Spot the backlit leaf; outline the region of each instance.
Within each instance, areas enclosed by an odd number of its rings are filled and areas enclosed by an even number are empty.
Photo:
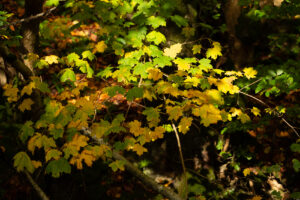
[[[177,121],[179,117],[181,117],[183,115],[183,111],[181,107],[177,106],[171,107],[173,106],[166,106],[166,112],[168,113],[169,117],[168,119],[170,120],[174,120]]]
[[[208,127],[211,124],[215,124],[219,121],[222,120],[221,114],[220,110],[216,108],[216,107],[211,104],[205,104],[199,108],[196,108],[192,110],[193,115],[202,117],[201,118],[201,122],[204,126]]]
[[[96,44],[94,49],[93,52],[103,53],[107,47],[107,46],[104,41],[101,41]]]
[[[44,60],[50,65],[53,64],[58,64],[58,61],[59,57],[55,55],[51,55],[49,56],[45,56]]]
[[[161,33],[156,31],[151,31],[153,32],[148,33],[146,37],[146,38],[148,42],[154,42],[154,44],[159,45],[161,43],[166,41],[166,40],[165,36]]]
[[[34,82],[30,82],[28,85],[24,86],[22,90],[21,91],[21,96],[25,95],[23,94],[31,95],[33,87],[34,89],[35,87],[35,86]]]
[[[36,147],[39,149],[43,147],[44,149],[44,151],[46,151],[51,147],[56,147],[55,140],[54,142],[53,138],[49,138],[45,135],[39,134],[41,133],[36,133],[33,137],[32,136],[28,142],[28,150],[32,152],[33,155]]]
[[[245,168],[243,171],[243,173],[245,177],[249,175],[250,175],[251,171],[249,168]]]
[[[254,67],[247,67],[249,68],[245,68],[243,69],[244,75],[245,75],[247,79],[255,78],[257,73],[257,71],[252,68]]]
[[[68,80],[75,81],[76,79],[76,78],[75,74],[73,70],[69,68],[65,69],[65,70],[60,79],[62,83],[63,82],[66,82]]]
[[[202,45],[193,45],[193,49],[192,47],[193,54],[200,54],[201,52]]]
[[[3,86],[4,91],[3,95],[8,97],[7,99],[9,103],[14,102],[16,102],[18,99],[18,90],[19,92],[18,88],[13,87],[11,84],[7,84]]]
[[[178,55],[177,54],[181,52],[182,48],[182,44],[178,43],[176,44],[175,44],[171,46],[169,47],[171,48],[168,48],[164,49],[164,55],[167,56],[172,57],[170,58],[174,58]]]
[[[179,126],[178,124],[178,128],[179,132],[182,132],[183,134],[187,133],[187,132],[189,129],[192,123],[193,119],[194,118],[188,117],[183,117],[180,121]]]
[[[149,69],[148,72],[149,73],[148,78],[150,79],[154,79],[152,80],[156,81],[162,78],[163,77],[163,73],[158,69],[156,68],[154,69]]]
[[[159,27],[160,26],[166,26],[166,23],[165,18],[164,18],[160,16],[152,16],[148,18],[147,19],[146,24],[149,25],[150,25],[155,29]]]
[[[256,116],[261,116],[260,111],[257,107],[253,107],[251,110],[252,113]]]
[[[82,59],[87,58],[91,61],[95,58],[95,56],[91,51],[87,50],[82,53],[82,58],[84,58]]]
[[[213,47],[208,49],[206,53],[206,57],[209,58],[215,59],[219,56],[222,56],[221,50],[222,50],[221,46],[219,42],[213,42]]]
[[[21,110],[23,112],[26,110],[31,110],[31,106],[34,102],[29,98],[25,98],[27,99],[24,99],[22,103],[18,106],[19,110]]]

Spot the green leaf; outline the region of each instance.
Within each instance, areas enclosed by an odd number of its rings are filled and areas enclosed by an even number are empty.
[[[28,121],[22,126],[20,135],[19,136],[22,142],[25,143],[25,142],[28,138],[28,137],[33,135],[34,133],[34,129],[32,127],[33,123],[32,121]]]
[[[78,54],[77,56],[77,54],[73,52],[74,53],[72,53],[67,56],[67,59],[68,63],[72,64],[70,63],[76,63],[80,58]]]
[[[147,28],[145,27],[139,27],[141,28],[136,28],[129,31],[127,36],[126,38],[127,44],[131,45],[133,47],[138,47],[138,48],[142,46],[143,44],[142,40],[144,40],[147,32]]]
[[[82,53],[82,57],[83,59],[88,58],[91,62],[95,57],[95,56],[91,51],[87,50]]]
[[[300,144],[294,143],[290,146],[291,151],[300,153]]]
[[[300,161],[296,159],[294,159],[292,160],[293,164],[293,167],[296,172],[299,172],[300,166]]]
[[[124,94],[126,91],[123,87],[119,86],[111,86],[113,87],[109,87],[105,88],[105,90],[108,94],[111,98],[112,97],[116,95],[117,93],[122,94]]]
[[[62,83],[63,82],[66,82],[68,80],[75,81],[76,79],[75,73],[74,72],[71,68],[67,68],[67,70],[66,68],[60,79]]]
[[[147,19],[146,25],[147,23],[147,25],[151,25],[154,29],[158,28],[160,26],[166,26],[166,23],[165,18],[159,16],[155,17],[156,16],[152,16],[148,18]]]
[[[290,198],[292,198],[296,199],[300,198],[300,192],[295,192],[290,194]]]
[[[184,18],[178,15],[173,15],[175,16],[171,16],[171,20],[174,22],[175,22],[178,27],[187,26],[188,24],[187,20]]]
[[[46,161],[47,162],[53,158],[56,160],[58,160],[62,154],[62,152],[56,149],[49,149],[51,150],[47,151],[45,159]]]
[[[171,62],[172,58],[168,56],[161,56],[153,59],[153,63],[154,65],[158,65],[159,67],[164,68],[166,66],[171,66],[172,64]]]
[[[207,72],[208,72],[208,70],[213,68],[213,66],[211,64],[211,60],[209,59],[204,58],[200,60],[199,59],[199,64],[200,64],[199,68],[204,71]]]
[[[31,173],[33,173],[34,169],[34,167],[30,158],[27,154],[26,152],[19,152],[13,157],[14,161],[14,168],[15,166],[18,172],[26,170],[30,172]]]
[[[152,67],[153,67],[153,64],[149,62],[145,62],[147,63],[139,63],[134,67],[133,74],[138,75],[139,75],[143,78],[147,78],[148,76],[147,70]]]
[[[94,70],[89,66],[91,65],[87,65],[87,69],[86,67],[87,71],[87,78],[92,78],[93,74],[94,74]]]
[[[157,45],[159,45],[161,43],[166,41],[166,40],[165,36],[161,33],[156,31],[154,31],[150,32],[149,34],[147,34],[146,38],[148,42],[153,42]]]
[[[143,96],[143,90],[142,88],[134,87],[128,91],[126,95],[126,97],[128,101],[132,101],[136,98],[142,98]]]
[[[109,164],[109,168],[110,166],[115,173],[118,169],[123,170],[124,170],[124,167],[125,161],[121,160],[117,160]]]
[[[67,160],[63,158],[62,158],[58,160],[54,160],[50,162],[49,163],[46,168],[46,173],[50,174],[51,173],[53,177],[58,178],[61,174],[62,173],[71,173],[71,167]]]
[[[158,109],[156,109],[152,107],[148,107],[141,113],[147,116],[147,120],[150,121],[156,120],[159,119],[160,116],[159,113]]]
[[[59,0],[48,0],[45,2],[45,6],[58,6],[59,4]]]
[[[106,67],[105,69],[97,73],[96,77],[103,77],[107,78],[111,76],[112,76],[112,67]]]

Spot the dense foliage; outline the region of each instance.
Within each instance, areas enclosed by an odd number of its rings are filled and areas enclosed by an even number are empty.
[[[300,199],[300,143],[298,131],[300,107],[299,102],[300,26],[299,19],[300,4],[299,0],[271,1],[246,0],[222,2],[217,0],[209,1],[165,0],[69,0],[65,1],[51,0],[34,2],[29,0],[2,1],[0,15],[0,78],[1,88],[0,123],[1,181],[0,198],[13,199],[33,199],[38,198],[31,192],[31,185],[42,199],[66,199],[161,199],[165,196],[170,199]]]

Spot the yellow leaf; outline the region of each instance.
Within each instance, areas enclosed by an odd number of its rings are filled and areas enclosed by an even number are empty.
[[[21,96],[25,95],[23,94],[31,95],[33,87],[34,89],[35,87],[35,86],[34,82],[30,82],[28,85],[24,86],[22,90],[21,91]]]
[[[186,80],[183,82],[191,84],[192,86],[197,87],[198,85],[199,83],[200,85],[200,79],[196,77],[193,77],[187,76]]]
[[[171,48],[168,48],[164,49],[164,55],[167,56],[172,57],[170,58],[174,58],[178,55],[177,54],[181,52],[182,48],[182,44],[178,43],[176,44],[169,47]]]
[[[249,173],[251,172],[249,168],[245,168],[243,171],[243,173],[245,177],[251,174]]]
[[[261,116],[260,111],[257,107],[253,107],[251,110],[252,113],[256,116]]]
[[[190,126],[191,126],[193,119],[194,118],[188,117],[190,118],[186,117],[183,117],[180,121],[179,125],[178,126],[179,132],[182,132],[183,134],[187,133],[187,130],[188,132]]]
[[[262,200],[262,197],[260,196],[255,196],[250,200]]]
[[[93,162],[96,160],[96,157],[94,156],[92,151],[88,150],[83,150],[80,155],[80,158],[85,162],[87,166],[91,167]]]
[[[148,78],[150,79],[154,79],[152,80],[156,81],[162,78],[163,77],[163,73],[158,69],[149,69],[148,72],[149,73]]]
[[[243,124],[249,121],[251,121],[250,117],[246,114],[244,113],[243,113],[237,118],[240,119]]]
[[[58,160],[60,157],[62,153],[62,152],[56,149],[51,149],[47,151],[45,158],[46,162],[47,162],[53,158],[56,160]]]
[[[201,122],[204,126],[208,127],[210,124],[214,124],[218,122],[220,120],[222,120],[221,114],[220,110],[215,107],[211,104],[204,104],[204,105],[197,109],[193,109],[192,111],[193,115],[202,117],[201,118]]]
[[[178,70],[181,70],[186,71],[190,69],[190,62],[187,61],[187,60],[179,58],[175,58],[177,59],[173,61],[175,62],[173,63],[177,64],[178,68]]]
[[[199,53],[200,55],[201,51],[202,45],[193,45],[192,51],[193,49],[193,54],[195,54]]]
[[[213,47],[208,49],[206,53],[206,57],[209,58],[215,59],[219,56],[222,56],[221,50],[222,50],[221,46],[219,42],[213,42]]]
[[[132,146],[131,149],[136,152],[139,156],[143,154],[144,152],[148,152],[148,150],[141,145],[139,144],[134,144],[133,148]]]
[[[3,86],[4,91],[5,90],[3,95],[8,97],[7,99],[9,103],[18,101],[18,90],[19,92],[18,88],[13,87],[11,84],[7,84]]]
[[[257,73],[257,71],[252,68],[254,67],[248,67],[250,68],[246,68],[242,71],[244,71],[244,75],[245,75],[247,79],[255,78]]]
[[[230,114],[233,116],[231,117],[240,116],[242,113],[241,109],[239,109],[232,107],[229,112],[233,114]]]
[[[29,98],[25,99],[24,99],[22,103],[18,106],[19,110],[21,110],[23,112],[26,110],[31,110],[31,106],[34,102]]]
[[[41,133],[36,133],[33,137],[32,136],[28,142],[27,149],[33,153],[36,147],[39,149],[43,147],[46,152],[50,147],[56,147],[55,140],[54,142],[53,138],[49,138],[45,135],[39,134]]]
[[[129,128],[131,133],[135,135],[133,136],[137,136],[136,137],[142,134],[143,134],[144,131],[142,127],[141,129],[141,122],[140,122],[136,120],[133,121],[128,123]]]
[[[235,71],[227,71],[226,70],[225,75],[229,76],[233,76],[231,75],[242,77],[243,76],[242,72],[238,71],[239,72]]]
[[[45,56],[44,60],[49,64],[50,64],[50,65],[54,63],[57,64],[58,64],[58,61],[59,57],[55,55],[51,55],[49,56]]]
[[[42,166],[42,165],[41,161],[38,161],[32,160],[32,165],[33,163],[34,168],[38,168]]]
[[[165,128],[164,128],[161,126],[157,127],[156,126],[155,130],[150,132],[150,139],[153,141],[159,138],[163,138],[164,135],[162,134],[165,132]]]
[[[97,43],[93,51],[93,53],[97,52],[102,53],[104,52],[107,47],[107,46],[104,41],[101,41]]]
[[[177,106],[171,107],[173,106],[166,106],[166,111],[169,115],[169,119],[168,117],[169,120],[173,120],[177,121],[179,117],[181,117],[183,115],[183,111],[181,107]]]
[[[79,134],[75,134],[72,139],[72,141],[71,141],[66,144],[67,146],[71,146],[75,147],[76,150],[79,151],[81,147],[84,147],[88,145],[87,141],[89,141],[89,138],[86,136]]]
[[[228,93],[232,94],[237,93],[239,92],[239,88],[231,83],[237,78],[233,76],[230,77],[226,77],[222,79],[217,81],[215,84],[218,88],[218,90],[224,93],[230,92]]]

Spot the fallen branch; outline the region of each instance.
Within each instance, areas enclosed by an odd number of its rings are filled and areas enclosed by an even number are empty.
[[[40,187],[33,179],[31,175],[29,174],[30,173],[26,171],[24,172],[28,180],[31,184],[34,189],[40,197],[43,200],[49,200],[48,196],[45,193]]]
[[[183,200],[181,197],[172,190],[166,187],[155,182],[153,179],[146,175],[136,167],[118,152],[114,150],[112,150],[112,156],[115,160],[119,160],[123,161],[126,169],[127,170],[132,174],[139,179],[146,185],[150,187],[157,192],[161,194],[171,200]],[[87,128],[83,128],[82,130],[84,134],[88,136],[95,142],[100,145],[102,144],[109,145],[103,141],[103,140],[91,135],[91,131]]]

